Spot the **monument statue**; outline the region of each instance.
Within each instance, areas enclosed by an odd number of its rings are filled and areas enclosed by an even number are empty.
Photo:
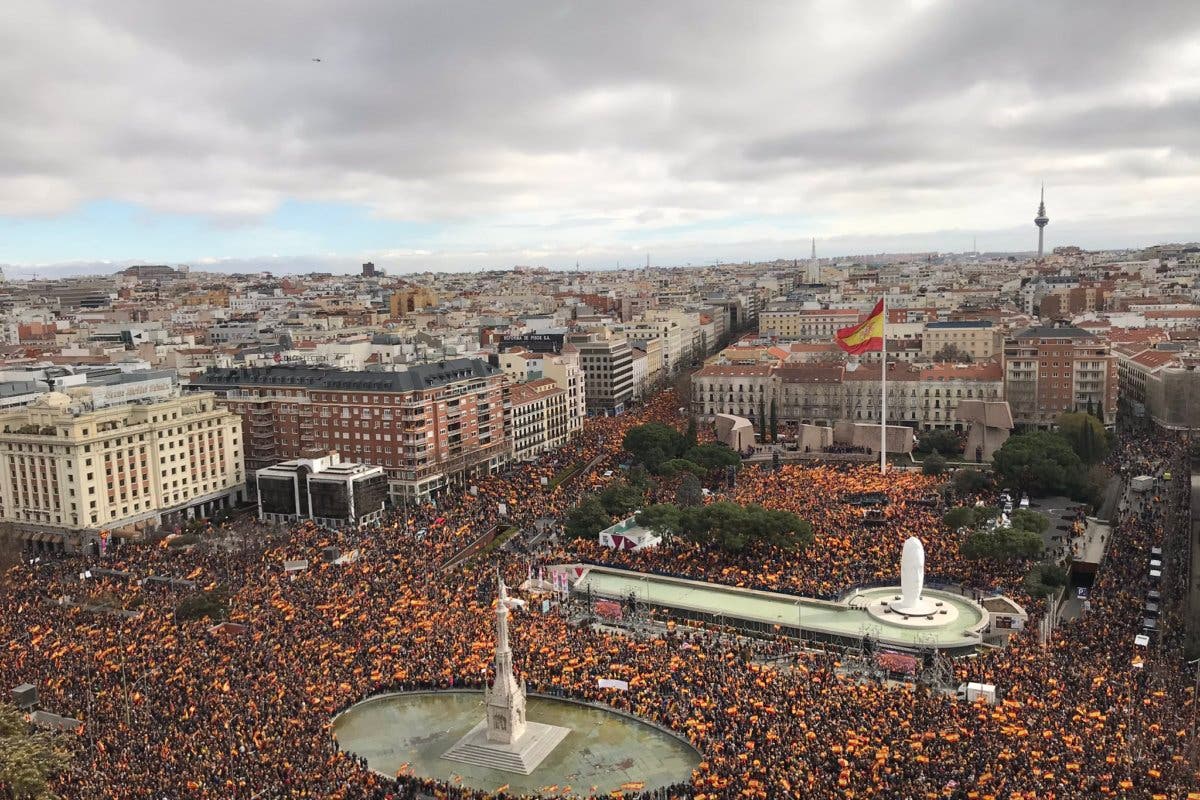
[[[487,740],[508,744],[520,739],[526,731],[526,689],[524,679],[518,684],[513,674],[512,657],[508,634],[509,599],[503,578],[498,575],[498,595],[495,626],[496,631],[495,680],[491,687],[485,687],[485,703],[487,710]]]
[[[898,604],[893,603],[892,608],[906,614],[908,609],[914,609],[911,613],[919,613],[916,609],[920,608],[925,560],[924,546],[916,536],[906,539],[902,549],[900,572],[902,601]]]
[[[485,686],[484,695],[485,718],[443,754],[442,758],[527,775],[533,772],[542,761],[571,732],[568,728],[529,721],[526,716],[526,685],[523,678],[519,683],[513,673],[513,661],[508,628],[510,611],[523,605],[522,601],[509,597],[505,583],[498,570],[497,577],[495,675],[493,682]]]

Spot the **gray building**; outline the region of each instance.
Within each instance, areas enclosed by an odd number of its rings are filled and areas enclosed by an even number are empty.
[[[605,338],[597,334],[585,335],[574,335],[569,339],[580,351],[580,363],[585,379],[585,392],[588,415],[615,415],[623,413],[634,394],[632,348],[626,338]]]

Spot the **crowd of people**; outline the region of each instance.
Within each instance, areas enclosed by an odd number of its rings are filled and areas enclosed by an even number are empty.
[[[102,565],[127,575],[80,574],[97,562],[67,557],[22,564],[7,573],[0,609],[0,684],[36,683],[43,708],[82,720],[81,730],[65,737],[74,759],[53,788],[64,798],[164,799],[340,798],[344,800],[412,800],[418,796],[473,800],[488,793],[429,777],[379,775],[336,743],[330,719],[336,712],[380,690],[480,686],[492,658],[491,578],[498,563],[514,586],[526,576],[526,561],[500,551],[452,569],[441,568],[483,529],[500,525],[524,529],[561,516],[584,494],[618,478],[622,437],[631,425],[652,420],[684,425],[669,392],[625,417],[592,420],[576,443],[550,458],[477,481],[437,504],[402,508],[377,526],[332,531],[303,524],[281,536],[245,535],[238,520],[207,531],[193,548],[130,545]],[[761,655],[779,648],[682,629],[647,640],[569,623],[557,614],[523,613],[512,629],[518,671],[532,690],[601,702],[678,731],[692,742],[703,758],[690,780],[630,796],[656,800],[806,797],[964,798],[970,800],[1097,797],[1180,798],[1198,786],[1188,729],[1195,703],[1175,638],[1150,651],[1134,648],[1148,548],[1160,544],[1171,504],[1181,502],[1171,484],[1159,499],[1116,520],[1108,559],[1091,594],[1092,614],[1060,628],[1045,646],[1031,627],[1000,649],[956,662],[957,678],[995,683],[1003,699],[997,705],[971,704],[918,685],[884,685],[847,675],[830,653],[797,653],[783,666],[765,666]],[[924,540],[930,572],[979,589],[1003,588],[1019,597],[1020,569],[965,561],[932,503],[936,479],[908,472],[881,477],[871,469],[785,466],[777,470],[747,467],[738,476],[730,498],[793,511],[813,523],[817,541],[802,553],[755,548],[739,555],[680,541],[657,550],[618,554],[587,542],[562,543],[551,557],[593,558],[735,584],[830,597],[860,583],[895,578],[902,541],[913,533]],[[177,593],[138,582],[151,575],[171,575],[228,595],[228,619],[245,627],[214,630],[210,621],[176,619]],[[868,529],[847,497],[867,492],[886,493],[886,526]],[[345,564],[324,563],[321,549],[331,545],[359,556]],[[1160,452],[1164,464],[1175,456],[1165,442],[1142,442],[1133,453]],[[628,691],[597,688],[599,677],[628,681]],[[309,559],[308,570],[285,573],[283,561]]]

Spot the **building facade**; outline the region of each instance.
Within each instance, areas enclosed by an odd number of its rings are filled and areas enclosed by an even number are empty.
[[[1117,379],[1116,360],[1107,341],[1077,327],[1061,325],[1031,327],[1008,339],[1004,347],[1004,368],[1005,398],[1009,402],[1015,424],[1045,428],[1052,427],[1060,414],[1090,407],[1109,425],[1115,422],[1117,406]]]
[[[969,356],[975,361],[992,358],[1001,352],[1004,340],[1001,332],[988,320],[928,322],[924,326],[921,342],[921,356],[927,360],[932,359],[946,348],[951,347]]]
[[[692,412],[709,421],[720,413],[749,418],[757,424],[764,414],[769,419],[773,407],[781,433],[798,424],[830,426],[843,421],[867,423],[880,422],[881,371],[867,367],[851,371],[841,364],[799,364],[782,363],[751,365],[708,365],[693,375]],[[978,364],[921,366],[890,362],[888,376],[888,424],[909,426],[917,430],[948,429],[965,430],[966,424],[956,416],[957,405],[964,400],[1003,400],[1003,374],[999,363],[991,361]]]
[[[191,386],[216,392],[226,406],[244,417],[247,442],[246,468],[248,472],[286,460],[336,452],[351,460],[384,467],[393,498],[426,498],[465,480],[472,474],[493,472],[507,460],[510,450],[505,427],[503,372],[476,358],[414,366],[404,371],[345,371],[281,366],[246,369],[218,369],[206,371]]]
[[[585,399],[589,415],[614,415],[622,413],[633,396],[633,377],[632,350],[627,339],[600,334],[576,336],[571,343],[579,350],[581,367],[585,378]]]
[[[210,514],[238,503],[244,496],[241,423],[237,416],[222,408],[211,393],[199,393],[157,401],[92,410],[84,389],[74,396],[51,391],[30,405],[0,414],[0,520],[51,544],[75,547],[98,539],[102,531],[134,535],[145,529]]]
[[[542,454],[565,444],[570,434],[567,392],[560,388],[551,378],[542,378],[527,383],[515,385],[509,388],[509,431],[512,444],[512,457],[519,461],[531,460]]]
[[[341,461],[337,452],[318,458],[286,461],[258,471],[255,476],[260,520],[274,522],[292,522],[300,520],[312,520],[327,527],[364,524],[378,521],[382,516],[388,491],[386,475],[381,467]]]
[[[806,341],[831,340],[839,329],[857,324],[864,315],[858,310],[853,308],[833,309],[812,309],[786,305],[767,308],[758,314],[758,329],[760,336],[789,340]]]

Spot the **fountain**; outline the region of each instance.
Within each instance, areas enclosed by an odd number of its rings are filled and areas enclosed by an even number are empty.
[[[916,536],[907,539],[903,545],[900,566],[900,593],[873,599],[867,606],[868,614],[891,625],[912,628],[929,628],[943,626],[957,618],[958,611],[953,604],[923,594],[925,557],[923,545]]]

